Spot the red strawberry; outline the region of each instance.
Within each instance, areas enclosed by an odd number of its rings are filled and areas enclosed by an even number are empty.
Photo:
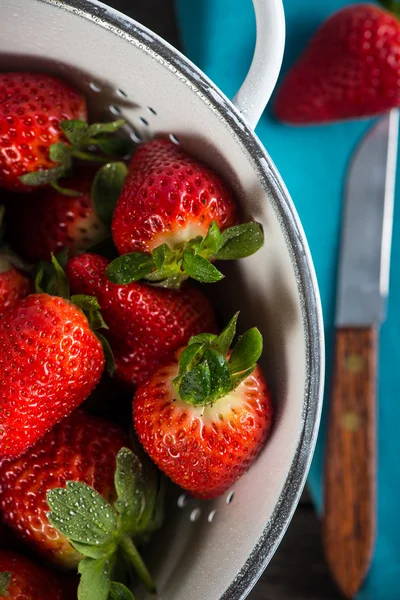
[[[206,330],[216,331],[215,317],[211,304],[201,292],[185,286],[181,291],[161,288],[135,282],[128,285],[119,285],[111,283],[106,276],[106,269],[109,262],[106,258],[92,254],[85,254],[72,259],[67,263],[66,271],[73,293],[78,294],[88,294],[96,297],[109,329],[106,334],[113,349],[118,376],[129,385],[136,385],[142,382],[160,365],[171,359],[175,351],[189,340],[191,336]]]
[[[68,600],[64,595],[63,587],[54,574],[21,555],[6,551],[0,549],[0,596],[9,600],[42,600],[46,598],[53,600]]]
[[[76,175],[65,182],[66,186],[82,194],[74,197],[68,196],[52,188],[38,191],[30,196],[29,203],[23,198],[10,207],[10,225],[13,245],[24,258],[33,263],[43,260],[50,260],[51,253],[57,254],[62,248],[68,248],[71,256],[77,254],[105,238],[107,229],[95,212],[92,203],[90,194],[94,171],[85,169],[78,171]]]
[[[14,308],[6,312],[0,321],[0,457],[16,457],[22,453],[77,406],[84,401],[99,381],[104,365],[104,356],[100,342],[90,328],[88,321],[83,312],[68,300],[43,294],[33,294],[19,301]]]
[[[25,454],[16,459],[4,461],[0,468],[0,506],[3,519],[20,539],[50,561],[66,567],[75,567],[80,556],[65,536],[59,533],[49,522],[47,516],[49,509],[45,495],[49,489],[64,487],[67,481],[81,481],[94,488],[108,501],[115,500],[114,474],[117,454],[121,448],[130,445],[128,437],[121,428],[101,419],[88,415],[79,409],[70,416],[57,425],[39,441]]]
[[[86,121],[86,102],[80,93],[64,81],[46,74],[32,73],[0,73],[0,186],[13,191],[29,191],[29,187],[20,182],[19,177],[25,174],[40,170],[44,170],[57,166],[50,160],[49,153],[50,146],[65,139],[60,127],[60,122],[64,120],[77,119]]]
[[[224,276],[210,263],[217,259],[240,258],[254,253],[263,243],[262,227],[257,223],[236,225],[238,221],[237,210],[233,196],[229,188],[212,170],[188,155],[174,143],[159,138],[141,146],[134,155],[129,168],[129,172],[114,212],[112,226],[113,239],[120,254],[128,254],[115,260],[108,273],[109,278],[115,283],[125,284],[144,278],[152,282],[162,282],[165,287],[176,287],[189,276],[202,282],[216,282]]]
[[[23,274],[12,265],[7,254],[1,255],[0,253],[0,317],[9,309],[14,307],[20,299],[28,295],[31,290],[31,283],[28,277]]]
[[[231,192],[221,179],[210,169],[185,153],[178,145],[166,140],[156,139],[141,146],[134,155],[124,187],[115,210],[112,229],[114,241],[120,254],[137,251],[150,252],[163,243],[173,246],[189,240],[199,235],[205,237],[211,222],[215,221],[220,229],[224,229],[237,223],[237,213],[235,203]]]
[[[373,4],[356,4],[344,8],[332,15],[317,31],[309,43],[305,51],[288,73],[276,95],[275,112],[278,119],[284,122],[295,124],[319,123],[375,115],[400,105],[400,23],[394,15]]]
[[[89,598],[93,587],[93,600],[100,598],[99,586],[111,585],[113,555],[118,551],[121,565],[123,556],[134,566],[149,588],[153,588],[150,577],[131,539],[149,533],[161,524],[163,494],[155,467],[132,454],[128,437],[120,427],[78,410],[58,424],[27,453],[20,458],[3,462],[0,467],[0,505],[3,518],[20,538],[48,560],[67,568],[75,568],[79,561],[80,584],[88,590],[81,597]],[[98,559],[101,566],[97,574],[93,559]],[[99,575],[108,575],[108,581],[96,581]],[[107,593],[100,597],[109,598]]]
[[[260,450],[270,430],[272,415],[271,399],[261,368],[255,364],[261,353],[263,340],[257,329],[250,330],[241,337],[230,354],[228,349],[235,334],[237,314],[219,337],[202,334],[191,339],[187,348],[173,361],[157,370],[150,379],[139,388],[134,398],[133,411],[136,431],[146,451],[156,464],[176,483],[198,498],[208,499],[220,495],[245,472]]]

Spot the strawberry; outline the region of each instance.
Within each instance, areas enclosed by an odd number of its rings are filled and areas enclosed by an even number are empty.
[[[73,119],[86,120],[87,109],[85,100],[79,92],[62,80],[46,74],[34,73],[0,73],[0,187],[15,191],[29,191],[30,187],[20,182],[20,176],[40,170],[53,168],[55,164],[49,157],[50,146],[64,140],[64,136],[60,126],[61,121]]]
[[[4,206],[0,205],[0,317],[10,308],[15,306],[18,300],[28,295],[31,290],[31,281],[21,270],[24,266],[15,254],[11,252],[9,248],[4,244],[2,240],[5,228],[4,221],[5,210]]]
[[[150,457],[173,481],[196,497],[204,499],[213,498],[221,494],[246,471],[250,464],[256,457],[265,441],[271,426],[272,414],[271,398],[261,369],[256,364],[262,350],[262,336],[256,328],[248,330],[238,341],[230,354],[229,348],[235,334],[237,316],[236,314],[221,335],[200,334],[190,339],[189,345],[168,364],[161,367],[138,389],[133,402],[134,425],[139,438]]]
[[[400,105],[400,23],[393,14],[373,4],[355,4],[343,8],[327,19],[314,35],[302,55],[288,73],[277,93],[275,101],[275,115],[281,121],[293,124],[309,124],[372,116],[386,111]]]
[[[8,310],[14,307],[20,299],[28,295],[31,290],[31,282],[27,276],[13,266],[8,255],[6,254],[0,254],[0,318]]]
[[[104,356],[101,344],[89,327],[89,323],[83,312],[68,300],[41,293],[28,296],[17,303],[14,308],[7,311],[0,321],[0,457],[15,457],[21,454],[84,400],[98,383],[104,366]]]
[[[57,253],[64,248],[68,248],[70,255],[75,255],[105,238],[107,234],[107,227],[96,214],[91,198],[91,187],[94,174],[92,170],[81,169],[71,178],[65,182],[68,187],[80,192],[79,196],[68,196],[50,187],[32,194],[28,202],[23,198],[10,207],[11,218],[10,223],[13,247],[17,249],[20,255],[32,263],[50,260],[52,253]]]
[[[162,282],[169,287],[176,286],[188,276],[204,282],[218,281],[224,276],[209,262],[218,259],[239,258],[254,253],[263,243],[262,227],[255,222],[238,226],[237,208],[232,193],[228,187],[212,170],[190,156],[174,143],[159,138],[142,145],[133,156],[125,183],[115,209],[112,225],[112,233],[115,244],[120,254],[126,255],[116,260],[107,274],[113,282],[125,284],[145,277],[150,281]]]
[[[69,260],[66,271],[73,292],[77,294],[88,294],[97,298],[103,315],[109,328],[106,334],[114,353],[117,376],[128,384],[135,386],[144,381],[157,367],[171,359],[178,348],[187,343],[190,337],[205,330],[216,331],[216,325],[214,312],[210,303],[200,291],[186,286],[181,290],[171,290],[135,282],[128,285],[113,284],[107,279],[106,270],[109,262],[106,258],[92,254],[85,254]]]
[[[53,600],[68,600],[64,595],[63,587],[54,574],[23,556],[9,551],[0,550],[0,597],[10,600],[42,600],[46,598]]]
[[[48,560],[65,568],[78,568],[81,578],[80,585],[81,597],[106,600],[112,584],[114,566],[121,566],[122,556],[137,569],[139,575],[150,589],[154,587],[146,568],[131,539],[132,534],[137,540],[160,526],[162,515],[163,492],[155,466],[132,453],[128,436],[120,427],[77,410],[48,433],[26,454],[14,460],[5,460],[0,466],[0,504],[3,518],[21,539]],[[115,556],[119,552],[119,565],[115,565]],[[103,588],[104,594],[100,593],[98,585]],[[99,581],[101,573],[107,577]]]

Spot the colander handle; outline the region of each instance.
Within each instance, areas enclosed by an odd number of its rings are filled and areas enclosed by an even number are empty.
[[[256,44],[252,62],[246,78],[232,101],[251,127],[255,128],[269,100],[275,86],[280,70],[283,58],[285,39],[285,20],[282,0],[253,0],[256,19]]]

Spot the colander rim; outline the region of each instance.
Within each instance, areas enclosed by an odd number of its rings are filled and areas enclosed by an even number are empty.
[[[96,0],[36,0],[74,13],[112,31],[117,35],[142,46],[144,51],[150,52],[155,59],[163,63],[190,86],[225,123],[246,151],[250,162],[257,172],[263,187],[273,199],[273,206],[279,220],[295,272],[304,325],[307,360],[301,432],[297,449],[279,499],[269,520],[266,524],[255,547],[235,578],[222,595],[220,600],[243,600],[250,592],[274,554],[291,520],[303,490],[316,444],[322,408],[325,363],[324,354],[324,335],[322,311],[318,287],[312,259],[304,232],[292,200],[272,160],[255,133],[248,125],[233,104],[207,76],[180,52],[159,36],[133,19]]]

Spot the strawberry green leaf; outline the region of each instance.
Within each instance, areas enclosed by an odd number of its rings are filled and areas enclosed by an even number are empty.
[[[155,248],[152,252],[152,256],[154,260],[156,266],[159,271],[162,272],[165,266],[175,264],[176,260],[176,256],[175,254],[168,245],[165,243]]]
[[[217,335],[213,334],[205,333],[201,333],[191,337],[188,343],[188,345],[195,344],[211,344],[217,337]]]
[[[71,164],[71,151],[70,147],[65,144],[61,142],[50,145],[49,155],[50,159],[54,162],[59,163],[62,165],[68,165],[69,168]]]
[[[107,371],[111,377],[115,374],[116,366],[113,352],[108,340],[104,335],[96,331],[96,335],[100,342],[101,342],[105,358],[105,362]]]
[[[215,400],[227,394],[231,388],[231,379],[229,369],[225,357],[213,350],[209,349],[204,354],[204,361],[206,361],[208,365],[210,373],[210,392],[207,400]]]
[[[56,257],[52,254],[51,259],[51,263],[53,267],[54,271],[54,275],[52,279],[51,290],[52,288],[52,295],[56,295],[66,299],[70,299],[70,288],[68,279],[63,269],[59,263]]]
[[[119,257],[110,263],[107,268],[106,271],[107,276],[112,283],[123,284],[128,284],[144,277],[154,270],[156,265],[152,256],[145,253],[136,252],[134,253],[130,253]]]
[[[161,525],[163,513],[163,492],[160,488],[160,477],[158,471],[154,465],[144,453],[140,457],[127,448],[122,448],[117,455],[117,468],[115,474],[115,485],[118,496],[114,506],[119,516],[119,530],[124,534],[136,535],[153,531]]]
[[[183,350],[180,356],[179,361],[179,375],[193,368],[200,360],[203,355],[205,348],[206,347],[204,343],[191,343]]]
[[[222,279],[224,275],[206,259],[197,254],[194,254],[188,250],[185,250],[183,256],[183,261],[182,266],[187,274],[194,279],[204,283],[211,283],[216,282]]]
[[[65,270],[68,260],[69,256],[68,255],[68,248],[64,246],[56,255],[55,253],[55,257],[58,263],[63,270]]]
[[[19,179],[24,185],[31,186],[41,186],[49,184],[64,176],[66,172],[64,166],[58,166],[50,169],[33,172],[25,174],[19,177]]]
[[[99,546],[110,544],[117,529],[117,522],[115,512],[105,499],[96,491],[84,483],[73,481],[68,481],[65,488],[56,488],[47,492],[47,501],[51,511],[48,515],[49,521],[58,531],[66,536],[72,541]]]
[[[107,226],[111,226],[114,211],[117,201],[122,189],[128,170],[126,166],[123,162],[113,162],[103,165],[97,172],[92,184],[91,193],[91,197],[95,212],[102,222]]]
[[[400,18],[400,2],[397,0],[379,0],[380,4],[399,18]]]
[[[183,251],[187,250],[190,251],[195,254],[198,254],[199,249],[201,244],[203,240],[202,236],[197,236],[183,243]]]
[[[139,527],[140,539],[147,540],[149,534],[160,528],[164,520],[164,504],[166,488],[166,478],[158,470],[147,456],[142,461],[144,468],[144,476],[146,495],[146,504],[140,520]]]
[[[134,600],[134,597],[132,593],[126,586],[121,583],[116,582],[112,582],[110,588],[110,598],[113,600]]]
[[[211,391],[211,375],[208,363],[204,361],[195,366],[192,370],[185,373],[182,378],[179,388],[179,395],[181,399],[195,405],[200,405],[209,398]]]
[[[84,121],[80,120],[65,120],[60,123],[61,129],[68,140],[74,145],[80,144],[83,139],[87,136],[88,126]]]
[[[108,600],[111,585],[110,578],[111,566],[109,557],[107,555],[100,559],[85,558],[79,562],[78,571],[81,577],[78,589],[78,600]]]
[[[89,558],[98,559],[103,557],[106,553],[110,555],[116,549],[116,545],[112,542],[111,542],[105,546],[102,545],[98,546],[89,544],[85,544],[75,541],[70,541],[71,545],[75,548],[75,550],[84,556]]]
[[[238,311],[232,318],[228,324],[222,332],[213,340],[212,344],[212,348],[218,352],[225,357],[231,345],[236,333],[237,322],[239,314]]]
[[[100,306],[97,299],[93,296],[85,295],[75,295],[71,296],[71,301],[83,311],[88,320],[90,327],[93,331],[100,329],[108,329],[108,327],[104,320],[100,311]]]
[[[208,258],[215,255],[219,249],[221,245],[221,234],[218,226],[215,221],[212,221],[209,227],[206,237],[202,241],[199,247],[199,252],[204,258]]]
[[[105,154],[108,156],[117,157],[123,158],[132,154],[135,147],[135,143],[131,140],[126,138],[122,138],[118,137],[114,138],[107,136],[102,136],[100,135],[94,139],[93,138],[93,143]]]
[[[34,288],[36,293],[44,293],[44,289],[43,284],[45,277],[45,270],[47,263],[43,262],[40,262],[36,267],[36,271],[34,279]]]
[[[97,123],[90,125],[87,129],[87,137],[91,138],[106,133],[114,133],[120,129],[125,125],[126,121],[123,119],[113,121],[104,123]]]
[[[256,364],[254,364],[246,370],[239,373],[237,373],[233,375],[231,375],[231,390],[233,390],[237,388],[241,382],[251,375],[256,367]]]
[[[9,572],[0,572],[0,596],[8,596],[7,589],[11,580],[12,574]]]
[[[82,309],[83,311],[100,310],[100,306],[97,299],[93,296],[81,294],[79,295],[75,295],[71,296],[71,301]]]
[[[264,236],[261,224],[253,222],[243,224],[231,227],[223,231],[221,235],[221,246],[214,258],[222,260],[240,259],[251,255],[258,251],[262,246],[264,242]]]
[[[118,496],[114,506],[119,516],[120,531],[125,534],[134,534],[138,527],[138,523],[145,506],[146,500],[142,474],[142,465],[138,457],[132,451],[127,448],[123,448],[118,452],[117,459],[117,466],[115,474],[115,485]]]
[[[261,334],[257,328],[252,328],[243,334],[238,340],[233,350],[228,362],[229,370],[231,374],[239,373],[248,369],[256,363],[261,355],[263,346],[263,342]]]

